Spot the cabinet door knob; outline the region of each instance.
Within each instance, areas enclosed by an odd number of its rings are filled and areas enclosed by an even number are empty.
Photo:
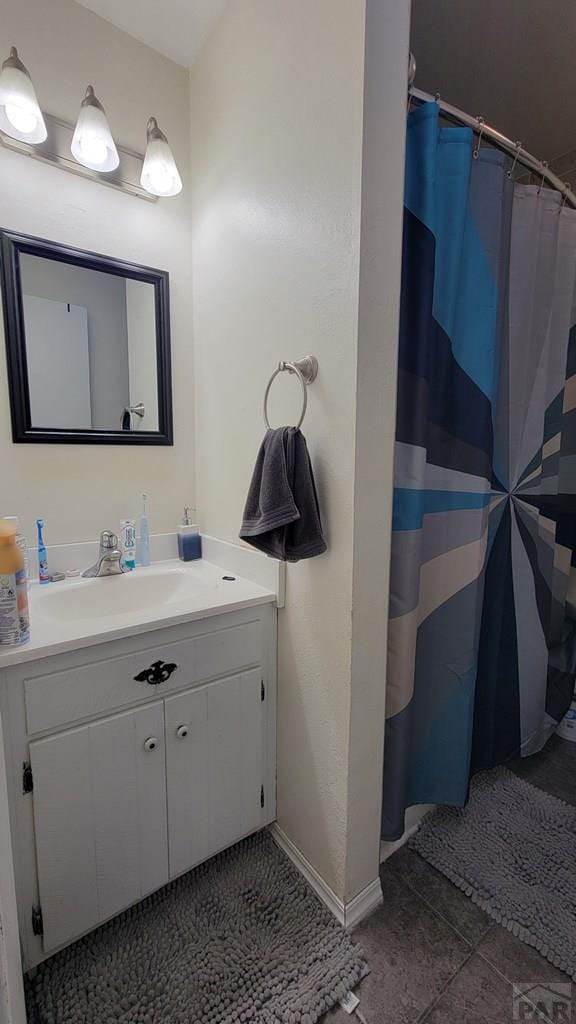
[[[189,726],[186,724],[182,724],[177,728],[176,732],[176,736],[180,739],[186,738],[189,732]]]
[[[147,738],[144,742],[144,750],[148,752],[154,751],[158,745],[158,739],[153,736]]]

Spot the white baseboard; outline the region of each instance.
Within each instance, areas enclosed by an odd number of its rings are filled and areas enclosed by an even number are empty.
[[[383,901],[382,887],[379,876],[367,886],[350,901],[344,905],[344,924],[346,928],[352,929],[379,906]]]
[[[275,822],[270,827],[270,831],[275,841],[309,883],[321,900],[343,926],[350,929],[354,927],[364,918],[382,903],[382,891],[379,876],[375,879],[349,902],[345,903],[338,897],[296,846]]]

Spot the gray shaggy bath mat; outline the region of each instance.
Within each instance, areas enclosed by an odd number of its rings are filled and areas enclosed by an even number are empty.
[[[440,808],[426,818],[409,845],[498,922],[541,953],[546,959],[576,980],[576,809],[545,793],[502,767],[479,774],[472,782],[469,803],[464,809]]]
[[[180,878],[45,962],[26,986],[29,1024],[230,1024],[243,1021],[259,1024],[313,1024],[369,971],[360,949],[322,904],[266,831],[248,838]]]

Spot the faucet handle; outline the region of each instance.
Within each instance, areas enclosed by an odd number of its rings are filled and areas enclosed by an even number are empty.
[[[100,546],[101,550],[112,550],[118,548],[118,536],[112,531],[106,530],[101,532],[100,537]]]

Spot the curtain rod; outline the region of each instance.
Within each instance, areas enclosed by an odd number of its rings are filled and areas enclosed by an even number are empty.
[[[569,186],[550,170],[545,162],[539,160],[519,145],[495,129],[484,123],[482,118],[475,117],[443,101],[438,95],[434,96],[411,85],[409,95],[420,102],[436,102],[443,115],[473,129],[477,135],[488,140],[495,146],[515,158],[515,162],[519,163],[538,175],[555,189],[560,192],[567,203],[576,209],[576,196]]]

